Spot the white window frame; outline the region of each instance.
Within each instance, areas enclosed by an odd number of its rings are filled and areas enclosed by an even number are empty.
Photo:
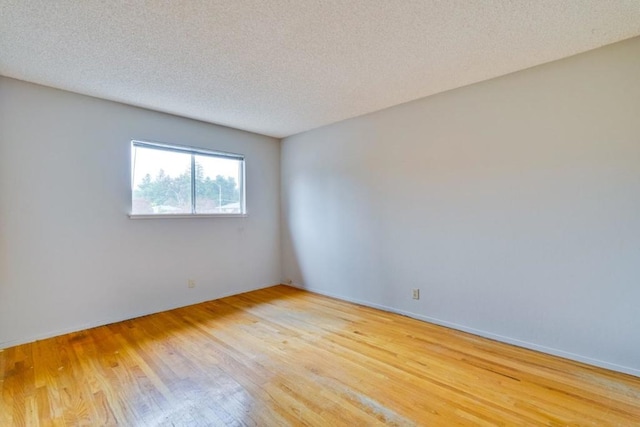
[[[191,213],[187,213],[173,214],[169,213],[151,214],[136,214],[130,211],[129,218],[135,219],[187,218],[238,217],[247,217],[246,202],[245,156],[241,154],[210,150],[188,146],[140,140],[131,140],[131,153],[135,153],[134,148],[139,147],[174,152],[191,155]],[[240,193],[240,213],[196,213],[196,178],[195,155],[238,160],[240,164],[239,179],[238,186]],[[131,202],[133,201],[134,185],[134,173],[135,161],[132,155],[131,159]]]

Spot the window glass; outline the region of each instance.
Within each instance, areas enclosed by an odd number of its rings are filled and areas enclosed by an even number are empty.
[[[132,141],[132,215],[159,215],[244,214],[244,159],[241,155],[213,152],[193,148]]]
[[[241,213],[240,193],[239,189],[241,166],[238,160],[195,155],[196,178],[195,182],[196,190],[196,213]]]

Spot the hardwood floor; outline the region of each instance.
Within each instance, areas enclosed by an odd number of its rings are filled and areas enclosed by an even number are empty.
[[[10,348],[0,352],[0,426],[25,425],[121,425],[132,426],[261,425],[316,425],[321,426],[356,425],[640,425],[640,378],[608,371],[500,343],[400,316],[281,286],[261,290]]]

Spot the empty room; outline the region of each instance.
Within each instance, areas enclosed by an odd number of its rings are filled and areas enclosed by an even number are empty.
[[[0,426],[434,426],[467,425],[640,426],[640,4],[637,0],[319,1],[252,0],[194,1],[0,0]]]

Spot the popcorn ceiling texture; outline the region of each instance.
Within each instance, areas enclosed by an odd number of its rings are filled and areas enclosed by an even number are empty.
[[[447,1],[331,0],[322,1],[282,0],[184,1],[0,0],[0,75],[278,137],[287,136],[341,120],[579,53],[640,34],[640,0],[451,0]]]

